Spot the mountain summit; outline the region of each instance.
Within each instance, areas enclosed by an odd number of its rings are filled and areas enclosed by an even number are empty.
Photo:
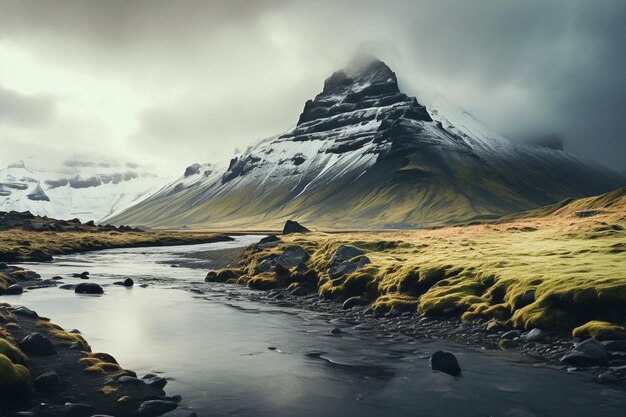
[[[424,105],[399,90],[396,75],[384,62],[374,58],[360,58],[327,78],[320,94],[306,102],[296,126],[283,134],[263,140],[232,159],[226,169],[217,169],[210,165],[193,165],[185,175],[156,194],[107,221],[155,227],[276,227],[290,218],[328,228],[396,228],[430,226],[497,216],[537,207],[571,197],[579,197],[602,193],[623,185],[624,178],[602,168],[586,165],[572,155],[550,147],[517,143],[491,133],[465,112]]]

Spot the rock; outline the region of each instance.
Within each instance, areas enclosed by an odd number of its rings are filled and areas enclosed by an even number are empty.
[[[298,222],[290,220],[288,220],[285,224],[283,229],[282,234],[285,235],[296,233],[308,233],[311,231],[310,230],[303,226],[298,223]]]
[[[134,283],[133,279],[127,277],[123,280],[122,284],[123,286],[127,287],[131,287],[135,284]]]
[[[364,254],[364,251],[353,246],[345,245],[340,245],[335,252],[331,261],[331,265],[336,265],[350,260],[351,259]]]
[[[626,339],[621,339],[623,340],[617,340],[607,341],[601,342],[608,351],[619,352],[626,352]]]
[[[51,342],[47,337],[42,335],[38,333],[31,333],[23,338],[19,345],[21,350],[28,355],[37,356],[46,356],[55,354],[56,350]]]
[[[341,307],[344,309],[350,309],[354,307],[354,306],[358,306],[367,305],[368,303],[367,299],[363,297],[359,296],[354,296],[345,300]]]
[[[36,312],[25,307],[21,306],[13,309],[12,312],[13,313],[19,316],[21,316],[29,318],[37,318],[39,317],[37,313]]]
[[[163,388],[167,385],[168,381],[164,378],[154,375],[148,374],[150,375],[147,375],[142,378],[146,384],[154,387],[162,389]]]
[[[264,244],[280,242],[281,240],[278,236],[274,235],[269,235],[259,240],[258,244]]]
[[[20,285],[16,284],[13,284],[6,288],[5,292],[4,290],[4,295],[18,295],[23,293],[23,289]]]
[[[60,286],[59,285],[59,289],[69,290],[73,290],[76,286],[73,284],[64,284]]]
[[[334,335],[341,334],[342,332],[343,331],[339,328],[334,328],[329,332]]]
[[[452,353],[448,352],[440,351],[435,351],[430,357],[430,366],[432,370],[437,371],[443,372],[450,375],[455,376],[459,376],[461,373],[461,369],[456,358]]]
[[[53,258],[51,255],[44,252],[40,250],[32,250],[34,251],[30,252],[29,257],[32,261],[37,262],[48,262],[53,260]]]
[[[369,257],[364,256],[360,256],[351,260],[345,261],[341,263],[331,267],[329,271],[329,275],[331,279],[336,279],[342,277],[355,271],[365,265],[370,263]]]
[[[81,273],[76,273],[72,274],[72,277],[76,278],[85,279],[89,279],[89,272],[87,271],[85,271]]]
[[[524,335],[523,334],[522,339],[528,342],[535,342],[543,340],[545,337],[545,332],[539,328],[535,328],[530,331]]]
[[[93,283],[82,283],[77,285],[74,289],[75,293],[82,294],[102,294],[104,293],[103,289],[99,284]]]
[[[117,379],[117,382],[121,384],[136,385],[143,385],[145,382],[143,380],[127,375],[123,375]]]
[[[8,266],[6,263],[2,262],[0,262],[0,270],[5,270],[9,267]]]
[[[61,391],[63,388],[64,384],[60,377],[55,371],[50,371],[42,374],[36,378],[33,383],[35,390],[44,395],[48,394],[52,394]]]
[[[297,245],[287,246],[283,252],[276,260],[277,264],[281,265],[282,267],[287,269],[301,265],[303,265],[309,259],[310,255],[300,246]]]
[[[276,256],[271,256],[263,259],[255,266],[254,270],[255,274],[259,274],[270,271],[274,269],[276,265]]]
[[[64,416],[69,417],[89,417],[93,415],[96,411],[94,407],[90,405],[82,403],[66,403],[65,405]]]
[[[159,416],[167,412],[175,410],[178,406],[178,403],[173,401],[157,400],[149,400],[141,403],[138,411],[138,415],[142,417],[148,417]]]
[[[521,333],[520,331],[516,330],[511,330],[502,334],[500,338],[503,340],[513,340],[520,337]]]
[[[60,276],[54,276],[50,279],[55,280],[61,280],[64,279]]]
[[[562,357],[560,361],[569,365],[582,366],[590,366],[604,363],[610,355],[604,345],[595,339],[591,338],[584,341],[575,346],[573,350],[572,350]]]
[[[215,271],[209,271],[206,276],[205,278],[205,282],[216,282],[217,276],[217,272]]]

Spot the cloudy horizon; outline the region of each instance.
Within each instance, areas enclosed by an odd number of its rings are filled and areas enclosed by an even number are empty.
[[[0,168],[17,160],[36,159],[59,167],[73,155],[90,154],[136,164],[164,176],[176,175],[193,162],[226,162],[236,150],[294,126],[306,100],[320,92],[325,78],[348,63],[357,50],[369,50],[396,71],[402,90],[428,105],[435,96],[460,105],[494,131],[513,139],[529,139],[556,134],[563,138],[567,150],[588,161],[598,162],[618,171],[626,171],[626,139],[620,125],[626,93],[626,54],[621,43],[626,37],[626,3],[617,1],[516,1],[499,4],[484,0],[474,2],[450,1],[263,1],[120,1],[68,0],[62,1],[0,0]]]

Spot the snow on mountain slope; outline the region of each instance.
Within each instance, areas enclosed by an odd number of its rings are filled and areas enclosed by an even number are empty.
[[[0,211],[29,211],[36,215],[45,215],[52,218],[65,219],[77,218],[82,221],[99,220],[127,208],[160,189],[166,181],[150,173],[139,171],[134,167],[122,166],[116,164],[70,159],[64,166],[52,171],[38,169],[27,165],[22,161],[11,164],[6,169],[0,169]]]
[[[623,177],[601,168],[586,165],[569,153],[556,149],[510,141],[489,131],[467,113],[447,105],[423,105],[399,90],[395,73],[382,61],[370,59],[354,61],[325,80],[322,93],[307,101],[296,125],[285,133],[260,141],[232,159],[227,167],[198,166],[192,172],[118,215],[108,218],[111,222],[158,227],[274,227],[290,217],[329,228],[389,228],[434,225],[502,215],[551,203],[569,196],[578,197],[600,193],[623,185]]]

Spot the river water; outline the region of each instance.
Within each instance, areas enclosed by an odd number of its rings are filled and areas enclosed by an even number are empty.
[[[182,394],[184,407],[192,409],[200,416],[318,417],[443,416],[623,416],[626,409],[626,393],[591,382],[588,374],[569,373],[533,363],[516,353],[474,350],[449,342],[423,342],[379,333],[375,330],[359,330],[323,314],[252,300],[252,291],[233,285],[203,283],[207,270],[187,267],[190,254],[246,245],[257,240],[259,236],[236,236],[235,241],[188,246],[110,250],[60,257],[51,263],[25,265],[47,278],[60,274],[64,283],[79,283],[70,274],[88,270],[92,281],[103,285],[106,294],[100,296],[78,295],[72,291],[55,288],[37,289],[5,300],[32,308],[67,329],[79,328],[94,350],[112,354],[123,367],[142,373],[158,372],[171,379],[165,390],[170,394]],[[463,370],[462,377],[456,378],[429,370],[428,354],[441,349],[455,353]],[[111,284],[126,276],[132,277],[137,284],[130,289]],[[336,326],[344,330],[339,336],[329,333]],[[202,289],[204,293],[191,292],[192,287]]]

